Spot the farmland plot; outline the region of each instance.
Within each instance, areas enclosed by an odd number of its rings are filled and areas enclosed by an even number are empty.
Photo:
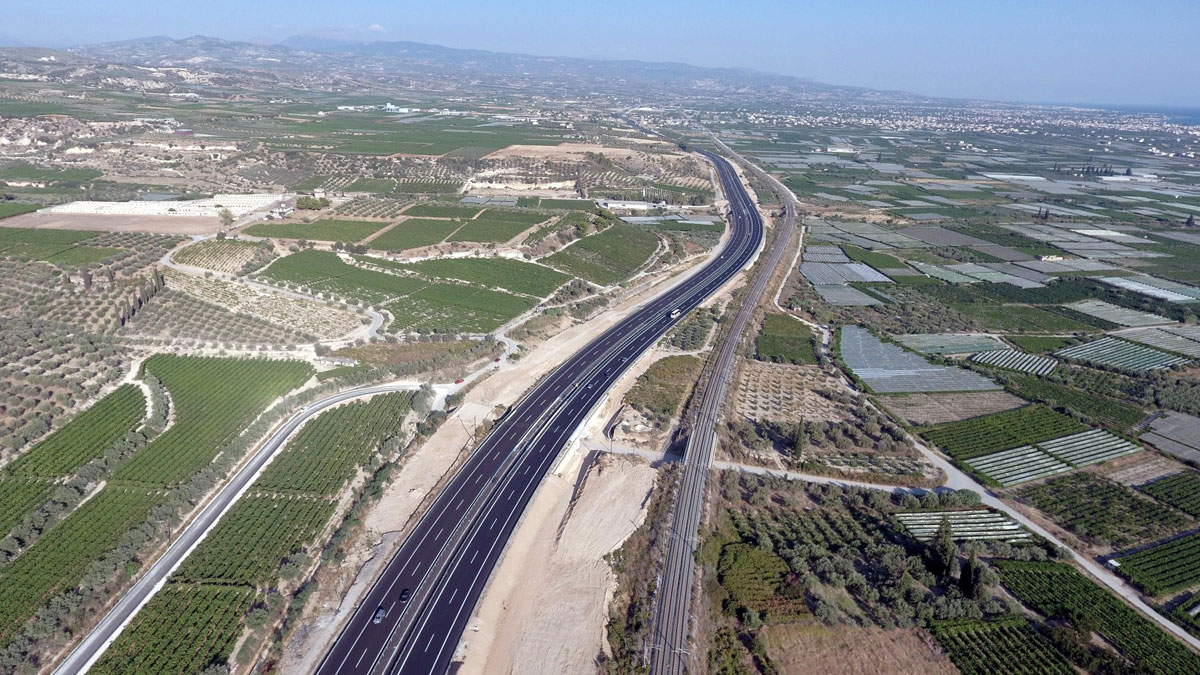
[[[1005,487],[1069,471],[1071,467],[1033,446],[1027,445],[984,455],[964,460],[968,466]]]
[[[616,224],[597,234],[587,236],[555,254],[543,259],[546,264],[573,275],[601,285],[611,285],[626,279],[643,266],[657,250],[659,244],[657,236],[643,229],[623,224]]]
[[[542,298],[549,296],[563,284],[570,280],[569,276],[545,266],[507,258],[451,258],[424,260],[412,263],[393,263],[360,257],[362,261],[408,271],[429,277],[463,281],[491,288],[497,288]]]
[[[1145,411],[1131,404],[1065,385],[1047,381],[1038,377],[1025,375],[1014,377],[1011,381],[1016,392],[1030,400],[1039,401],[1055,407],[1064,407],[1087,416],[1096,422],[1123,431],[1131,428],[1146,417]]]
[[[140,388],[130,383],[120,387],[91,407],[78,414],[69,423],[3,468],[4,475],[31,478],[56,478],[70,474],[88,462],[99,457],[120,438],[135,428],[146,414],[146,400]]]
[[[1087,466],[1107,461],[1140,451],[1140,447],[1100,429],[1094,429],[1076,434],[1037,443],[1040,448],[1075,466]]]
[[[1200,341],[1194,340],[1172,331],[1154,328],[1146,328],[1123,331],[1117,334],[1120,338],[1126,340],[1195,358],[1200,358]]]
[[[1189,359],[1172,355],[1158,350],[1109,337],[1105,337],[1098,340],[1059,350],[1055,354],[1060,357],[1141,372],[1169,368],[1173,366],[1189,363]]]
[[[287,296],[221,280],[197,277],[168,270],[166,277],[168,288],[178,289],[196,297],[247,317],[256,317],[294,332],[308,334],[321,339],[331,339],[343,336],[359,327],[362,323],[359,315],[321,303]]]
[[[896,341],[913,350],[923,354],[962,354],[1011,349],[996,337],[988,335],[930,334],[903,334],[894,336]]]
[[[337,296],[369,303],[386,302],[406,295],[424,287],[425,283],[417,279],[373,270],[364,269],[346,264],[337,254],[309,249],[281,258],[270,265],[263,273],[264,278],[277,283],[292,283],[307,287],[312,293],[328,293]]]
[[[437,203],[414,204],[402,213],[407,216],[438,218],[472,218],[483,210],[477,206]]]
[[[1160,450],[1183,460],[1200,464],[1200,418],[1172,411],[1167,412],[1151,422],[1148,432],[1142,434],[1140,438]]]
[[[369,248],[377,250],[400,251],[439,244],[456,231],[462,225],[461,221],[422,219],[406,219],[368,241]]]
[[[1181,513],[1136,494],[1132,489],[1087,472],[1081,472],[1048,480],[1042,484],[1023,488],[1016,493],[1018,497],[1041,510],[1066,529],[1096,545],[1125,548],[1160,539],[1188,527],[1191,521]]]
[[[956,459],[969,459],[994,451],[1056,438],[1086,429],[1086,425],[1044,406],[1032,405],[1026,407],[974,419],[937,426],[921,432],[925,438]]]
[[[265,223],[252,225],[244,230],[246,235],[284,239],[304,239],[318,241],[330,241],[357,242],[368,237],[386,226],[386,223],[363,221],[322,219],[309,223],[296,222],[288,223]]]
[[[845,326],[841,329],[840,348],[842,359],[854,373],[877,393],[973,391],[1000,389],[999,385],[976,373],[959,368],[933,365],[922,358],[895,345],[884,343],[867,329],[856,326]]]
[[[1200,475],[1190,471],[1184,471],[1141,486],[1138,489],[1160,501],[1175,507],[1195,517],[1200,518]]]
[[[172,260],[177,263],[231,274],[235,274],[257,258],[264,249],[263,243],[230,239],[218,240],[214,239],[194,243],[183,248],[172,256]]]
[[[1071,310],[1092,316],[1117,325],[1129,327],[1141,327],[1175,323],[1171,319],[1154,314],[1139,311],[1123,307],[1099,300],[1086,300],[1064,305]]]
[[[296,361],[187,357],[156,355],[146,360],[144,367],[160,379],[170,393],[176,416],[175,424],[137,453],[116,472],[116,479],[158,487],[176,485],[206,466],[263,410],[272,402],[311,377],[313,371],[308,364]]]
[[[1142,589],[1147,595],[1156,596],[1174,592],[1200,584],[1200,533],[1193,533],[1120,558],[1119,571]]]
[[[1027,401],[1002,391],[972,392],[941,394],[901,394],[879,396],[880,401],[890,410],[912,424],[939,424],[958,421],[1018,408],[1027,404]]]
[[[488,333],[536,305],[537,301],[529,297],[455,284],[434,283],[423,287],[402,299],[384,307],[394,316],[394,321],[389,325],[388,330],[424,333]]]
[[[934,622],[930,630],[935,638],[949,654],[951,659],[962,673],[969,675],[988,675],[992,673],[1002,673],[1028,675],[1071,675],[1076,672],[1067,659],[1021,615],[1010,616],[988,621],[965,619]]]
[[[1041,376],[1050,373],[1056,366],[1058,362],[1052,358],[1030,354],[1016,350],[995,351],[981,352],[970,356],[971,361],[1004,369],[1033,374]]]
[[[531,226],[518,222],[487,220],[468,220],[448,238],[448,241],[457,242],[490,243],[500,243],[509,241]]]
[[[803,421],[844,421],[848,415],[843,406],[822,395],[821,391],[838,391],[841,383],[816,366],[801,366],[745,359],[742,363],[734,396],[734,407],[738,414],[754,420],[793,423]]]
[[[1069,565],[1061,563],[1037,562],[997,561],[1002,583],[1023,602],[1045,616],[1050,616],[1062,610],[1076,611],[1094,623],[1097,632],[1135,665],[1151,673],[1166,675],[1189,672],[1200,672],[1200,657],[1190,651],[1180,642]]]
[[[924,511],[895,514],[897,518],[911,536],[919,541],[926,542],[931,541],[944,519],[949,523],[953,539],[960,541],[975,540],[995,540],[1011,542],[1028,542],[1032,537],[1018,523],[1002,513],[988,509],[976,509],[960,511]]]

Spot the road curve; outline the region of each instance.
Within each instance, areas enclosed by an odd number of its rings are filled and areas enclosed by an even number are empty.
[[[795,217],[794,205],[785,201],[785,213],[768,256],[756,275],[715,354],[686,447],[681,480],[673,510],[667,555],[657,588],[652,616],[650,650],[650,672],[655,675],[681,674],[692,670],[689,646],[690,611],[693,593],[695,558],[705,500],[708,476],[714,460],[715,431],[743,335],[792,237]],[[761,217],[732,167],[721,167],[720,175],[727,197],[733,205],[732,218],[747,221],[742,227],[761,229]]]
[[[316,671],[322,675],[369,673],[440,673],[447,670],[469,618],[526,507],[544,477],[585,420],[626,368],[678,321],[742,270],[756,255],[763,239],[762,220],[750,216],[754,206],[734,192],[730,235],[723,248],[708,263],[663,294],[646,303],[549,373],[502,418],[420,519],[336,639]],[[727,186],[737,182],[731,164],[708,152]],[[407,604],[398,600],[406,589],[412,594]]]
[[[84,672],[96,661],[147,601],[161,588],[168,578],[247,489],[273,456],[305,422],[326,408],[348,400],[373,394],[416,389],[417,384],[397,383],[364,387],[336,394],[308,405],[288,419],[237,472],[234,476],[203,508],[170,545],[165,553],[155,561],[93,629],[55,669],[55,675],[71,675]]]

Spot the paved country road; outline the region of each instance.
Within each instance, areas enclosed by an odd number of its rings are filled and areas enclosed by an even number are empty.
[[[234,476],[203,508],[170,545],[166,552],[154,562],[117,603],[55,670],[56,675],[70,675],[83,672],[96,661],[138,611],[162,586],[170,575],[246,490],[269,461],[302,424],[326,408],[348,400],[373,394],[417,389],[417,385],[409,383],[399,383],[370,386],[342,392],[309,404],[291,417],[237,472]]]
[[[746,203],[732,197],[731,232],[724,246],[703,266],[605,332],[541,380],[501,419],[420,519],[340,633],[316,671],[322,675],[358,673],[441,673],[447,670],[471,614],[526,507],[545,476],[588,416],[626,369],[676,323],[740,272],[758,253],[763,237],[761,220],[740,215]],[[728,163],[713,154],[707,156],[724,176],[733,171]]]

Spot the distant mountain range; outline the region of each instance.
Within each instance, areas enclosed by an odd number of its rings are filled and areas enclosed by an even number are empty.
[[[74,55],[98,61],[130,65],[191,67],[222,71],[229,68],[290,75],[287,79],[308,75],[348,84],[352,82],[415,86],[423,83],[443,90],[456,84],[535,92],[542,88],[562,94],[564,86],[569,91],[598,93],[699,95],[709,98],[726,94],[748,97],[817,96],[823,98],[851,98],[896,96],[857,88],[828,85],[799,78],[746,69],[700,67],[679,63],[538,56],[454,48],[415,42],[361,42],[310,36],[295,36],[273,46],[198,36],[181,39],[154,37],[78,46],[67,50]]]

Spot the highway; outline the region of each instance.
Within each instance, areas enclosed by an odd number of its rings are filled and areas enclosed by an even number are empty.
[[[702,392],[686,447],[681,479],[673,510],[667,556],[657,587],[652,616],[650,654],[651,674],[656,675],[672,675],[702,671],[701,667],[691,668],[689,642],[690,614],[694,582],[695,554],[699,541],[699,530],[705,503],[708,476],[714,461],[715,432],[744,333],[794,233],[795,207],[791,200],[785,200],[785,213],[767,258],[755,277],[710,363],[708,379]],[[740,207],[734,209],[734,218],[741,217],[749,221],[743,227],[762,230],[761,217],[735,175],[731,180],[721,173],[727,195],[736,194]]]
[[[348,400],[373,394],[415,389],[417,385],[404,383],[370,386],[339,393],[307,405],[287,420],[237,472],[203,508],[170,545],[165,553],[157,559],[69,655],[55,668],[56,675],[71,675],[86,671],[102,654],[144,604],[160,589],[170,575],[246,490],[269,461],[302,424],[329,407]]]
[[[546,376],[508,411],[437,497],[406,538],[335,641],[316,671],[322,675],[361,673],[440,673],[447,670],[470,616],[525,509],[543,479],[586,418],[630,365],[683,317],[740,272],[756,255],[763,239],[762,223],[729,162],[708,152],[703,154],[716,165],[730,203],[731,232],[724,246],[706,264],[605,332]],[[412,592],[407,604],[399,601],[404,590]]]

